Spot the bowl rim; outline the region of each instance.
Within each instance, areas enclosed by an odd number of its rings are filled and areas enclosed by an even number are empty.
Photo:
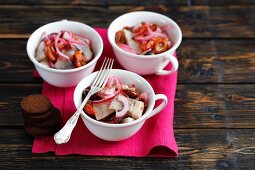
[[[30,59],[34,64],[42,69],[50,72],[61,73],[70,73],[79,71],[87,68],[94,64],[99,59],[102,54],[104,46],[103,41],[101,37],[97,31],[93,28],[86,24],[80,22],[68,20],[63,20],[59,21],[51,22],[41,26],[34,31],[29,37],[26,47],[27,54]],[[45,66],[37,61],[35,58],[35,56],[30,55],[29,50],[29,44],[30,44],[32,40],[31,38],[35,33],[39,32],[45,28],[51,25],[61,24],[62,23],[66,23],[79,25],[83,27],[86,27],[90,32],[94,34],[99,41],[100,46],[97,55],[95,55],[93,59],[87,64],[83,66],[78,68],[68,69],[63,69],[65,70],[60,69],[56,69]]]
[[[147,85],[144,86],[147,86],[150,92],[151,94],[152,92],[152,102],[143,115],[139,118],[134,121],[126,123],[120,124],[112,124],[101,122],[90,117],[82,110],[82,112],[81,114],[83,118],[94,124],[105,127],[109,127],[113,128],[118,127],[124,127],[131,126],[138,123],[143,121],[146,120],[149,115],[153,109],[155,105],[155,93],[152,87],[148,81],[141,76],[133,72],[127,71],[128,70],[116,69],[112,69],[111,72],[113,71],[116,72],[122,72],[128,74],[137,78],[140,80],[143,80],[141,81]],[[89,78],[93,75],[93,76],[99,71],[97,71],[90,74],[81,80],[76,87],[73,96],[74,103],[76,110],[77,108],[76,104],[79,99],[76,99],[75,97],[78,92],[79,94],[78,88]],[[110,74],[111,76],[111,73]],[[85,125],[85,122],[84,123]]]
[[[134,11],[136,12],[132,12],[126,13],[118,17],[112,21],[108,29],[107,33],[108,39],[113,48],[131,57],[136,58],[156,58],[168,55],[168,54],[172,53],[178,48],[181,43],[182,39],[182,32],[179,26],[175,21],[168,17],[162,14],[154,12],[148,11]],[[121,19],[123,17],[130,15],[135,15],[138,14],[151,14],[157,16],[155,17],[160,17],[165,19],[166,20],[167,20],[175,27],[177,31],[180,36],[178,37],[180,37],[174,45],[173,47],[172,47],[168,50],[162,53],[151,55],[143,55],[133,54],[123,50],[117,46],[115,42],[113,42],[109,35],[112,27],[113,27],[113,24],[117,23],[117,21]]]

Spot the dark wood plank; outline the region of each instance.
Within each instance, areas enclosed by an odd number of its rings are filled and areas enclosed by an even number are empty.
[[[208,0],[210,1],[206,0],[191,0],[192,5],[220,5],[224,6],[225,5],[254,5],[255,3],[254,1],[250,0],[223,0],[225,1],[221,0],[212,0],[214,1],[210,0],[212,1]]]
[[[16,5],[20,4],[33,5],[51,5],[49,4],[56,5],[64,5],[62,4],[69,5],[98,5],[96,6],[105,5],[149,5],[147,4],[153,5],[151,4],[160,5],[183,5],[183,6],[187,5],[191,6],[192,5],[206,5],[213,6],[218,5],[216,6],[235,5],[255,5],[255,2],[251,0],[223,0],[225,1],[219,0],[215,0],[211,1],[205,0],[179,0],[171,1],[167,0],[147,1],[143,1],[131,0],[127,1],[111,0],[99,0],[95,1],[83,0],[60,0],[56,1],[46,0],[42,1],[30,0],[18,1],[20,0],[7,0],[5,1],[1,1],[0,4],[5,5],[10,5],[8,4]]]
[[[81,22],[97,27],[105,27],[106,23],[108,17],[106,8],[102,7],[85,6],[57,5],[59,6],[54,5],[50,6],[32,6],[22,5],[16,6],[8,5],[0,6],[0,16],[2,16],[0,20],[1,24],[0,37],[8,38],[19,37],[27,37],[34,31],[41,26],[49,22],[58,21],[65,19],[77,21]]]
[[[124,157],[96,157],[73,155],[55,157],[53,153],[41,154],[31,154],[32,137],[26,136],[22,129],[2,129],[0,132],[1,141],[0,142],[0,169],[26,169],[30,168],[37,169],[47,169],[52,168],[56,169],[65,168],[79,167],[83,169],[105,169],[105,167],[119,169],[167,169],[171,168],[176,169],[247,169],[254,168],[255,163],[254,150],[255,131],[251,129],[212,129],[203,130],[193,129],[175,130],[176,139],[179,146],[179,155],[177,159],[161,158],[146,158]]]
[[[255,55],[255,40],[188,40],[184,39],[177,52],[180,64],[178,80],[178,83],[255,83],[255,63],[254,59]],[[41,82],[38,80],[33,79],[32,75],[34,68],[32,63],[27,56],[25,46],[26,48],[26,40],[0,40],[0,64],[2,65],[0,73],[0,82],[26,82],[30,83]]]
[[[19,41],[7,40],[1,40],[0,43],[0,52],[1,50],[0,57],[0,61],[1,65],[0,72],[0,77],[1,82],[30,82],[34,83],[38,82],[42,82],[41,80],[33,78],[33,77],[34,66],[27,55],[26,50],[26,40]]]
[[[118,6],[149,6],[155,5],[160,6],[169,6],[171,5],[172,7],[177,6],[181,6],[185,5],[183,6],[191,5],[192,2],[189,0],[177,0],[173,1],[165,0],[149,1],[140,1],[134,0],[126,1],[110,0],[106,3],[111,6],[111,5]]]
[[[254,38],[254,25],[252,21],[254,20],[255,8],[254,6],[236,6],[218,7],[200,6],[196,6],[172,8],[171,5],[167,6],[153,5],[155,6],[135,7],[128,7],[130,8],[119,6],[121,7],[113,7],[112,11],[121,11],[121,13],[127,9],[128,11],[145,10],[149,10],[159,12],[171,18],[177,22],[182,30],[184,37],[203,38],[217,38],[221,37],[228,38],[241,38],[245,37],[250,38]]]
[[[204,85],[192,85],[189,84],[185,85],[178,85],[175,101],[175,116],[174,127],[177,128],[255,128],[255,119],[254,115],[255,105],[255,90],[254,85],[215,85],[217,84],[211,85],[206,84]],[[11,126],[19,127],[23,126],[23,120],[20,108],[20,100],[27,95],[41,92],[41,84],[20,84],[16,85],[12,84],[2,84],[0,87],[0,91],[2,95],[0,108],[2,111],[0,115],[0,126],[7,127],[13,127]]]
[[[41,93],[42,89],[42,85],[38,84],[5,84],[7,85],[3,85],[0,89],[1,97],[0,102],[1,112],[0,117],[3,117],[2,121],[1,125],[6,126],[12,127],[19,126],[23,126],[24,123],[22,113],[21,114],[20,102],[24,97],[28,95],[37,93]]]
[[[104,7],[107,3],[107,1],[105,0],[98,0],[94,1],[88,0],[60,0],[56,1],[46,0],[41,1],[33,0],[22,0],[24,1],[16,0],[9,0],[5,1],[1,1],[0,4],[3,5],[93,5],[100,6],[104,5]]]
[[[138,1],[134,0],[124,1],[115,0],[111,0],[107,2],[110,5],[178,5],[189,6],[200,5],[217,6],[236,5],[255,5],[255,2],[251,0],[215,0],[211,1],[205,0],[178,0],[172,1],[166,0],[148,1]]]
[[[243,85],[238,84],[234,85],[230,84],[226,85],[213,85],[203,84],[205,85],[191,84],[193,85],[187,84],[189,85],[177,85],[177,91],[175,101],[175,119],[174,123],[176,128],[231,128],[255,128],[254,122],[255,122],[254,114],[255,108],[255,92],[254,84],[248,85],[249,84]]]
[[[180,65],[179,72],[178,82],[181,83],[254,83],[255,79],[255,63],[254,59],[255,55],[255,40],[184,40],[179,48],[177,52]]]
[[[36,28],[49,22],[65,19],[83,22],[95,27],[106,27],[117,17],[122,14],[133,11],[142,10],[156,11],[172,18],[179,24],[183,32],[184,37],[201,38],[214,38],[218,37],[231,38],[238,38],[242,37],[251,38],[255,38],[254,29],[255,6],[226,6],[222,7],[198,6],[178,6],[174,7],[171,5],[154,5],[149,4],[144,6],[120,6],[110,5],[106,7],[92,6],[51,5],[39,6],[33,6],[21,5],[17,6],[9,5],[0,5],[0,21],[1,23],[0,38],[24,37],[28,37]]]
[[[118,5],[146,5],[150,4],[161,5],[185,5],[190,4],[192,3],[188,1],[190,0],[180,0],[170,1],[166,0],[150,1],[137,1],[133,0],[129,1],[107,0],[99,0],[95,1],[83,0],[70,0],[72,1],[64,0],[59,0],[55,2],[54,1],[46,0],[42,1],[30,0],[21,1],[17,0],[6,0],[8,1],[4,1],[0,2],[1,5],[93,5],[97,6]],[[198,4],[205,4],[203,3],[199,2]]]

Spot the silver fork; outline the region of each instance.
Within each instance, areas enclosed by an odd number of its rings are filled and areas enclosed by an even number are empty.
[[[104,88],[106,84],[111,70],[113,65],[114,59],[106,58],[105,58],[101,67],[92,83],[91,88],[82,103],[77,110],[66,123],[62,129],[54,135],[54,139],[57,144],[60,144],[67,143],[69,140],[72,132],[77,123],[79,117],[84,107],[88,100],[91,96],[92,95],[97,92]]]

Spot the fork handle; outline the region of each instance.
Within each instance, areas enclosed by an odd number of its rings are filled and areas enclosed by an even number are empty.
[[[87,102],[91,95],[91,93],[88,93],[86,97],[83,101],[79,108],[77,110],[70,118],[63,127],[63,128],[54,135],[54,139],[57,144],[60,144],[67,143],[69,140],[72,132],[77,123],[79,117],[81,113],[83,108]]]

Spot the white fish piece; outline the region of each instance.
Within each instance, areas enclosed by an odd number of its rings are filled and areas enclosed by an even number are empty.
[[[63,54],[69,57],[71,61],[72,59],[73,61],[73,56],[75,53],[75,52],[71,47],[71,49],[63,51]]]
[[[80,51],[82,51],[85,56],[86,62],[90,61],[91,59],[92,61],[93,54],[89,46],[85,43],[84,45],[73,43]]]
[[[66,30],[63,34],[63,38],[67,40],[71,39],[70,38],[70,35]]]
[[[71,48],[72,48],[75,52],[79,50],[73,43],[70,43]]]
[[[79,37],[77,38],[83,41],[90,46],[91,42],[90,40],[84,37],[82,37],[78,35],[75,36]]]
[[[114,99],[110,104],[109,109],[112,109],[116,111],[119,111],[123,109],[123,107],[122,103],[118,100],[117,99],[119,95],[114,98]]]
[[[58,69],[73,69],[74,67],[71,61],[72,60],[69,60],[63,57],[58,57],[58,59],[56,63],[55,64],[55,68]]]
[[[149,49],[147,50],[142,52],[142,55],[149,54],[152,50],[153,49]]]
[[[128,115],[135,119],[137,119],[141,117],[143,113],[144,109],[144,103],[141,101],[140,101],[133,99],[129,98],[129,110],[127,114]]]
[[[108,116],[114,112],[116,110],[110,109],[109,108],[110,103],[108,102],[103,102],[101,103],[94,103],[92,104],[93,108],[94,109],[96,113],[95,114],[96,119],[99,120],[106,118]]]
[[[128,89],[129,88],[128,85],[124,84],[122,84],[122,89]]]
[[[37,48],[35,57],[38,62],[39,62],[45,59],[46,58],[45,49],[45,42],[43,41],[42,40],[38,46],[38,48]]]
[[[129,90],[134,91],[137,90],[133,87],[129,87],[128,85],[122,84],[122,89],[125,90]]]
[[[137,119],[141,117],[143,113],[144,109],[144,103],[141,101],[136,100],[131,98],[128,98],[129,105],[129,109],[127,113],[127,115],[133,118],[133,119]],[[113,101],[111,103],[109,107],[109,109],[116,110],[118,111],[123,109],[123,106],[121,102],[117,100],[117,97],[115,97]]]
[[[49,64],[48,59],[46,58],[44,59],[41,61],[40,60],[40,64],[44,65],[48,67],[50,67]]]
[[[132,33],[131,31],[127,29],[123,29],[124,34],[128,45],[133,49],[135,50],[137,54],[141,54],[142,52],[142,51],[139,46],[139,43],[134,40],[133,41]]]
[[[136,120],[130,117],[128,117],[124,119],[123,118],[122,123],[127,123],[135,121]]]

